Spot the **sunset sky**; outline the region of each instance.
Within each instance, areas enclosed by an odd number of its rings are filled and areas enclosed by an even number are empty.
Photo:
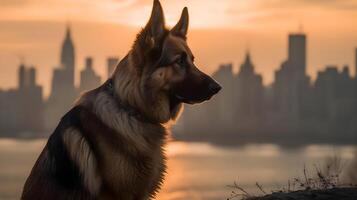
[[[286,58],[287,48],[287,35],[292,32],[303,31],[308,35],[308,73],[314,78],[319,70],[325,69],[326,65],[335,64],[341,67],[347,63],[354,75],[354,49],[357,45],[357,0],[161,0],[169,27],[173,25],[178,19],[183,7],[188,6],[191,20],[189,42],[196,56],[198,65],[206,72],[212,73],[220,63],[233,62],[237,69],[243,60],[246,49],[250,50],[257,72],[263,74],[265,84],[271,83],[273,79],[275,70],[279,68],[282,61]],[[16,87],[16,72],[22,56],[27,64],[34,65],[38,70],[38,83],[45,86],[46,95],[48,94],[53,68],[58,67],[60,48],[64,35],[66,22],[70,22],[77,55],[77,72],[83,68],[85,56],[93,56],[95,69],[104,79],[106,72],[105,60],[107,56],[124,56],[129,49],[137,31],[145,24],[150,14],[152,0],[4,0],[0,0],[0,88]]]

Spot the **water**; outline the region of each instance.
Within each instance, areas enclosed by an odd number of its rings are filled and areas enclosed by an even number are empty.
[[[262,145],[247,145],[234,148],[224,148],[202,143],[170,142],[167,147],[168,161],[168,174],[166,178],[165,183],[157,199],[172,200],[178,200],[189,199],[193,200],[210,199],[225,199],[230,196],[231,189],[226,185],[231,185],[235,181],[250,192],[258,192],[254,183],[259,182],[266,190],[275,189],[286,185],[287,181],[293,177],[301,176],[304,165],[308,166],[319,165],[323,165],[325,158],[338,154],[347,162],[352,159],[357,148],[352,146],[340,146],[336,147],[317,145],[312,145],[295,149],[284,149],[278,146],[270,144]],[[24,140],[0,139],[0,200],[18,199],[22,189],[23,184],[31,169],[39,153],[45,144],[46,140],[32,140],[28,141]]]

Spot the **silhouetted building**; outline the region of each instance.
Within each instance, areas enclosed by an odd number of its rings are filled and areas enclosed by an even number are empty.
[[[82,70],[80,76],[80,91],[81,93],[85,91],[87,91],[93,89],[97,87],[101,84],[101,80],[99,76],[97,75],[93,69],[93,60],[91,57],[87,57],[89,58],[86,58],[86,64],[85,69]]]
[[[298,33],[300,34],[290,34],[289,36],[288,51],[288,61],[291,68],[295,70],[298,75],[298,76],[303,77],[306,75],[306,38],[305,34],[304,34]]]
[[[21,111],[22,106],[20,106],[19,99],[20,98],[19,91],[14,89],[10,89],[10,90],[0,92],[0,111],[1,109],[0,116],[0,134],[3,136],[8,137],[15,136],[13,137],[19,136],[16,134],[20,134],[22,128],[16,124],[21,120],[16,117],[21,117],[22,114]]]
[[[119,61],[119,58],[117,57],[109,57],[107,60],[107,77],[109,78],[111,76],[115,69]]]
[[[354,80],[350,76],[348,66],[345,66],[341,72],[338,71],[336,66],[327,66],[326,70],[319,72],[315,85],[314,93],[316,94],[316,106],[318,110],[317,117],[322,124],[329,124],[328,129],[324,130],[325,134],[332,134],[337,132],[342,128],[340,127],[345,127],[345,135],[350,131],[346,130],[350,127],[350,121],[356,114],[352,108],[354,107],[355,103],[354,96],[353,92],[355,88],[354,85]]]
[[[264,89],[261,75],[256,74],[254,67],[251,60],[249,52],[247,52],[244,63],[241,65],[235,81],[235,99],[235,112],[237,117],[237,121],[239,121],[238,126],[245,131],[250,132],[257,128],[257,124],[259,124],[263,109],[264,100],[263,91]]]
[[[44,109],[44,105],[42,93],[42,87],[36,84],[36,70],[33,66],[28,69],[25,69],[25,84],[23,88],[19,88],[19,94],[20,106],[22,107],[21,112],[23,112],[22,118],[17,125],[23,129],[22,131],[26,131],[26,130],[34,132],[39,132],[43,131]],[[18,119],[21,116],[17,116]]]
[[[42,87],[36,84],[36,71],[34,67],[27,67],[23,64],[21,64],[18,71],[18,88],[5,91],[0,91],[0,131],[2,135],[9,136],[39,136],[39,133],[42,133],[44,129],[43,125],[44,113],[44,105],[42,95]]]
[[[282,130],[287,129],[299,131],[301,119],[303,118],[306,108],[304,108],[305,102],[309,101],[308,97],[310,92],[310,80],[306,73],[306,36],[303,34],[289,34],[288,53],[288,59],[284,62],[282,64],[280,69],[276,71],[275,76],[275,82],[273,86],[275,99],[274,101],[276,110],[280,115],[280,119],[276,119],[284,122],[282,125]]]
[[[78,94],[75,87],[74,83],[75,61],[75,51],[73,43],[71,36],[71,32],[69,27],[67,27],[65,38],[63,42],[62,47],[60,58],[61,64],[59,68],[55,69],[53,74],[51,92],[47,102],[46,109],[46,128],[49,130],[53,129],[57,124],[60,118],[71,106]]]
[[[217,71],[212,74],[212,77],[219,82],[224,89],[214,98],[210,102],[207,106],[207,110],[212,110],[217,116],[212,116],[211,123],[219,122],[221,124],[225,124],[227,127],[232,125],[236,121],[235,116],[236,118],[235,112],[232,112],[232,108],[235,107],[236,101],[235,103],[234,95],[232,95],[231,91],[234,91],[235,87],[233,67],[233,63],[221,64]],[[219,117],[220,121],[216,119]]]
[[[61,54],[61,66],[63,67],[65,75],[64,74],[63,81],[65,81],[67,85],[68,83],[68,87],[73,87],[74,89],[74,83],[75,63],[75,50],[73,42],[71,36],[71,31],[69,27],[67,27],[66,34],[65,38],[62,45]]]
[[[25,68],[24,64],[21,64],[19,68],[18,75],[18,86],[20,89],[25,87],[25,78],[26,80],[25,73]]]

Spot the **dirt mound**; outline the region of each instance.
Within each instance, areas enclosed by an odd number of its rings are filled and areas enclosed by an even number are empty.
[[[357,188],[332,188],[334,189],[320,190],[304,190],[287,193],[280,192],[276,193],[275,193],[261,197],[257,197],[249,199],[250,200],[357,200]]]

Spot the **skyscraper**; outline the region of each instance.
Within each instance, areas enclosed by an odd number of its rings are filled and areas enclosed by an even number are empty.
[[[235,96],[234,100],[236,105],[236,116],[239,122],[241,120],[240,126],[243,130],[248,131],[252,131],[252,124],[259,124],[259,115],[260,117],[262,112],[263,98],[263,83],[261,75],[256,74],[249,52],[247,52],[244,61],[241,65],[238,73],[235,79]]]
[[[1,109],[6,115],[8,124],[4,124],[5,129],[9,130],[11,132],[16,132],[20,134],[27,131],[39,133],[39,132],[43,131],[43,113],[44,111],[42,95],[42,87],[36,83],[36,70],[34,66],[28,67],[23,64],[21,64],[19,68],[18,75],[19,88],[17,90],[13,90],[13,95],[8,96],[7,103],[9,108],[5,108]]]
[[[34,66],[33,66],[29,69],[28,74],[28,85],[31,86],[31,87],[36,85],[36,70]]]
[[[25,87],[25,67],[23,63],[22,62],[19,68],[18,75],[18,87],[21,89]]]
[[[69,98],[64,102],[69,102],[74,98],[75,92],[74,78],[75,68],[75,51],[71,36],[71,31],[69,27],[67,27],[65,38],[63,42],[60,57],[60,63],[61,61],[60,67],[54,70],[50,99],[57,98]],[[68,97],[62,97],[66,95]]]
[[[249,52],[246,52],[246,55],[244,63],[243,62],[240,68],[239,74],[243,74],[246,75],[250,74],[250,75],[255,73],[254,71],[254,67],[251,61],[250,54]]]
[[[46,105],[46,128],[50,130],[57,124],[60,118],[71,106],[78,94],[74,84],[75,60],[75,50],[71,35],[71,31],[69,27],[67,27],[64,40],[61,47],[62,47],[60,57],[60,66],[54,70],[52,81],[51,92]]]
[[[310,79],[306,73],[306,38],[305,34],[299,33],[297,34],[290,34],[288,40],[288,56],[287,60],[283,62],[280,69],[276,71],[275,75],[274,92],[275,99],[274,103],[279,112],[288,122],[292,126],[299,127],[299,121],[304,113],[304,109],[303,106],[307,96],[310,91],[309,90]]]
[[[37,86],[36,81],[36,70],[34,66],[26,68],[27,67],[23,64],[20,64],[18,72],[18,86],[19,90],[27,88],[25,89],[31,88]]]
[[[91,57],[87,57],[86,60],[86,64],[85,69],[81,71],[80,78],[80,92],[82,92],[93,89],[99,86],[101,82],[101,80],[99,76],[97,75],[96,74],[93,68],[93,60]]]
[[[299,75],[305,75],[306,73],[306,38],[305,34],[298,33],[300,34],[291,34],[289,35],[288,52],[288,61],[291,67],[295,69]]]
[[[68,27],[67,26],[66,35],[62,45],[61,58],[61,64],[63,68],[66,72],[66,80],[68,84],[74,87],[74,82],[75,62],[75,56],[74,45],[72,41],[70,28]]]

